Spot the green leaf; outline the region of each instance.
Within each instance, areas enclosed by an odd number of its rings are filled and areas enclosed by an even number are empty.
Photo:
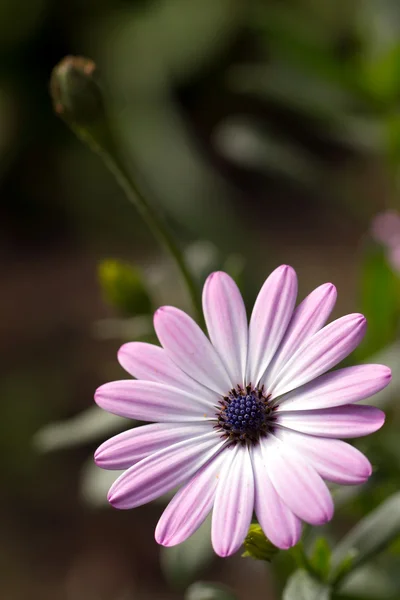
[[[331,550],[329,545],[326,539],[322,537],[316,539],[310,561],[312,566],[315,571],[323,581],[327,580],[330,570],[331,554]]]
[[[390,497],[384,502],[374,511],[358,523],[342,540],[333,551],[332,556],[332,560],[333,580],[336,581],[344,576],[341,572],[342,566],[344,561],[348,561],[350,556],[352,556],[350,570],[353,570],[375,556],[389,546],[394,539],[400,535],[400,491]]]
[[[132,421],[123,418],[106,412],[95,406],[93,406],[71,418],[63,421],[48,424],[38,431],[35,435],[33,441],[35,448],[41,452],[46,452],[83,445],[100,439],[123,430],[128,424],[132,425]]]
[[[129,316],[144,315],[149,314],[152,310],[152,303],[141,273],[136,267],[116,260],[105,260],[99,264],[98,273],[99,281],[106,301],[119,310],[122,315]]]
[[[368,321],[368,327],[366,336],[360,348],[356,350],[357,360],[362,359],[392,343],[396,337],[396,326],[399,316],[399,283],[398,278],[390,268],[387,262],[384,250],[379,246],[374,244],[368,246],[365,251],[362,268],[361,293],[361,311],[366,317]]]
[[[206,582],[196,582],[188,588],[185,594],[185,600],[237,600],[237,596],[228,587],[218,584]]]
[[[372,600],[379,598],[379,600],[398,598],[398,584],[391,576],[391,574],[377,565],[369,564],[351,573],[346,580],[340,587],[340,597],[343,594],[350,596],[354,596]]]
[[[81,476],[81,494],[86,503],[97,508],[109,506],[107,499],[107,494],[111,486],[114,482],[124,471],[122,470],[106,470],[102,469],[95,464],[92,457],[83,465]]]
[[[299,569],[293,573],[289,579],[283,592],[282,600],[329,600],[331,597],[331,588],[327,585],[320,582],[314,578],[306,571],[302,569]]]
[[[184,542],[176,546],[170,547],[161,547],[160,553],[161,566],[167,580],[174,586],[181,589],[185,587],[194,580],[213,559],[215,555],[211,543],[211,517],[210,515],[197,531],[188,539]]]

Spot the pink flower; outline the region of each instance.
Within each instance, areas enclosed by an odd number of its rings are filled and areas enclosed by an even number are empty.
[[[301,520],[316,526],[325,523],[333,516],[333,501],[324,480],[342,484],[361,484],[372,474],[368,459],[351,445],[337,439],[367,435],[379,429],[384,421],[384,413],[375,407],[353,404],[383,389],[390,381],[391,371],[383,365],[364,365],[345,368],[327,373],[360,344],[366,329],[366,319],[360,314],[347,315],[324,327],[336,300],[336,290],[332,284],[324,284],[315,290],[295,309],[297,278],[291,266],[281,266],[268,277],[258,296],[248,325],[244,303],[236,284],[227,274],[220,272],[210,274],[204,286],[203,307],[210,340],[189,316],[177,308],[166,306],[155,312],[154,325],[162,347],[136,342],[123,345],[119,352],[119,363],[138,380],[117,381],[103,385],[96,392],[95,400],[103,409],[125,417],[154,422],[115,436],[100,446],[95,454],[96,464],[107,469],[127,469],[110,488],[108,499],[115,508],[128,509],[147,503],[177,486],[182,486],[166,508],[156,528],[156,539],[161,545],[170,546],[181,543],[196,530],[212,510],[212,542],[217,555],[228,556],[238,550],[245,538],[254,512],[266,535],[276,546],[285,549],[297,543],[301,534]]]

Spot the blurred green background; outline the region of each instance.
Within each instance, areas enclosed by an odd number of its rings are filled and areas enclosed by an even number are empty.
[[[398,208],[400,176],[400,2],[394,0],[127,0],[0,0],[0,84],[1,282],[0,307],[1,398],[0,437],[1,459],[0,596],[9,600],[150,600],[183,598],[183,589],[199,575],[231,584],[241,600],[278,598],[283,575],[292,567],[291,558],[278,559],[276,570],[239,556],[225,561],[213,558],[203,540],[196,542],[196,552],[160,553],[152,535],[161,507],[155,503],[126,513],[107,509],[104,496],[109,482],[90,465],[93,449],[122,423],[94,420],[90,411],[60,429],[41,429],[48,423],[69,419],[92,407],[95,387],[123,375],[115,354],[124,339],[151,339],[147,299],[143,311],[135,305],[115,307],[98,282],[98,263],[106,258],[123,260],[138,267],[155,306],[165,302],[191,310],[177,274],[97,156],[91,154],[53,114],[47,86],[52,67],[67,54],[91,56],[100,68],[114,127],[129,169],[139,173],[201,282],[210,270],[224,267],[238,278],[250,307],[266,275],[280,263],[289,263],[298,271],[301,297],[326,280],[334,282],[340,293],[334,315],[364,310],[370,321],[370,332],[357,354],[360,361],[383,350],[395,366],[400,359],[396,341],[400,303],[398,275],[387,263],[384,250],[370,239],[370,221],[379,211]],[[370,488],[351,499],[343,497],[331,535],[337,536],[399,487],[400,447],[396,434],[396,411],[390,408],[387,434],[371,436],[367,450],[377,470]],[[345,593],[354,598],[398,598],[399,576],[395,567],[399,549],[394,546],[384,562],[381,587],[375,591],[365,576]]]

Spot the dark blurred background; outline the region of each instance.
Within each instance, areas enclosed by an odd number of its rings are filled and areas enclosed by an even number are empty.
[[[108,436],[101,426],[93,432],[78,420],[78,429],[39,434],[47,423],[70,419],[91,407],[96,386],[122,376],[115,354],[123,339],[151,336],[146,319],[129,320],[129,335],[116,309],[104,301],[97,275],[99,262],[107,257],[125,260],[139,267],[157,305],[164,301],[190,309],[175,272],[98,157],[90,153],[53,114],[47,86],[53,66],[67,54],[90,56],[99,66],[116,134],[129,167],[141,173],[159,210],[163,212],[200,280],[213,268],[227,268],[241,280],[249,307],[266,275],[279,263],[289,263],[298,271],[301,297],[325,281],[334,281],[340,294],[334,316],[362,309],[362,263],[373,215],[398,203],[400,140],[400,3],[396,0],[76,0],[0,0],[0,183],[1,187],[0,252],[1,275],[0,312],[1,397],[0,436],[1,459],[0,596],[9,600],[112,600],[184,598],[182,589],[192,579],[174,575],[153,539],[153,532],[161,507],[155,503],[126,513],[107,509],[104,498],[107,485],[91,467],[91,455],[96,445]],[[202,575],[233,585],[241,599],[274,597],[272,572],[256,562],[238,556],[226,561],[206,559]],[[379,351],[380,339],[369,350]]]

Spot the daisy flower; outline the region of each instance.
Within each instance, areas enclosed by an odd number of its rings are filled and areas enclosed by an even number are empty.
[[[162,514],[154,533],[158,543],[167,546],[179,544],[189,537],[212,511],[212,541],[215,552],[221,556],[231,555],[242,546],[254,512],[267,537],[279,548],[286,549],[296,544],[301,536],[301,521],[320,526],[333,517],[333,502],[325,480],[341,484],[361,484],[372,474],[368,459],[351,445],[338,439],[367,435],[379,429],[384,421],[384,413],[376,407],[353,404],[385,388],[392,375],[387,367],[375,364],[347,367],[327,373],[360,344],[366,329],[366,320],[361,314],[350,314],[325,325],[336,301],[336,287],[328,283],[317,288],[296,307],[297,279],[294,269],[285,265],[276,269],[265,282],[257,298],[248,324],[244,303],[237,285],[226,273],[216,272],[209,276],[203,289],[203,308],[209,339],[187,313],[170,306],[161,307],[155,312],[154,327],[162,347],[136,341],[123,345],[118,354],[120,365],[136,379],[107,383],[97,390],[95,400],[101,408],[118,415],[152,423],[123,432],[102,444],[95,453],[95,461],[101,468],[125,470],[109,490],[108,501],[118,509],[130,509],[147,503],[176,487],[181,486]]]

